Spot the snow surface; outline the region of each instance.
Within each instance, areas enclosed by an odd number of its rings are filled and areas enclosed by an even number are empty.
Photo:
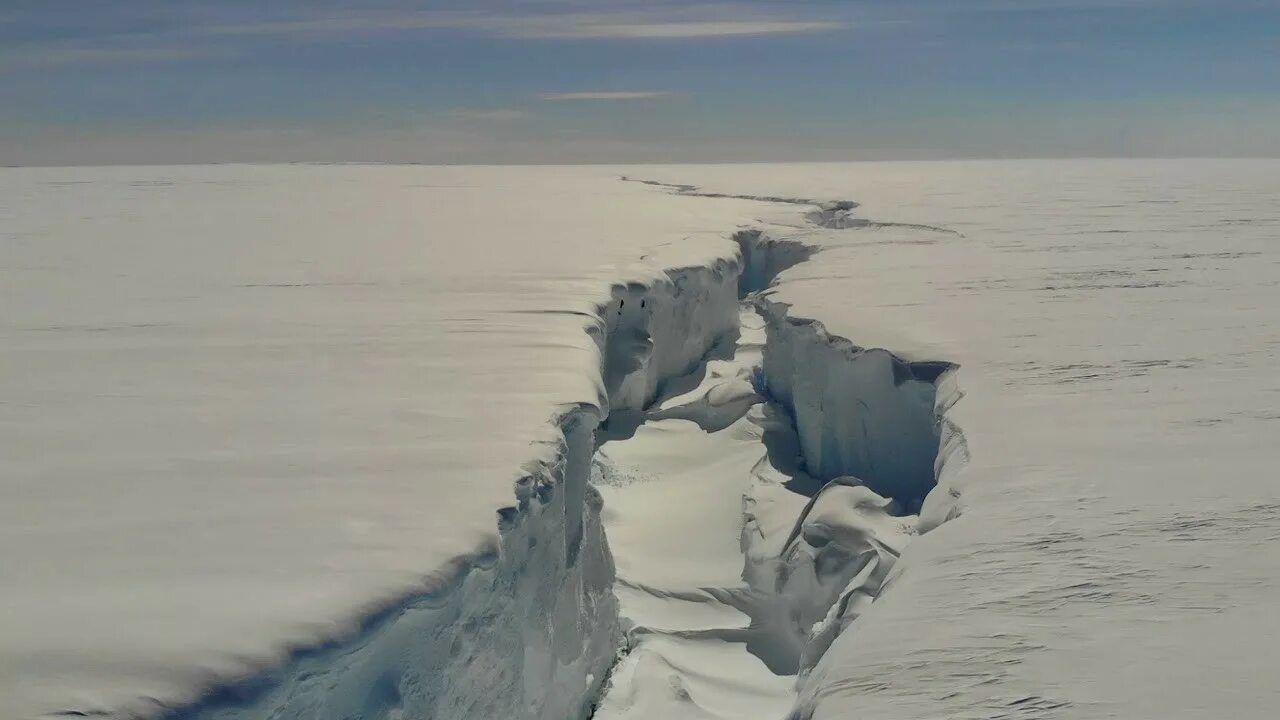
[[[857,200],[856,215],[886,224],[843,231],[795,231],[822,251],[782,274],[768,300],[785,305],[791,318],[819,318],[829,332],[862,346],[890,348],[903,357],[958,362],[959,372],[943,381],[964,391],[946,417],[963,430],[967,460],[944,468],[941,484],[925,504],[922,531],[898,561],[887,593],[840,636],[802,685],[794,718],[1135,718],[1272,717],[1280,699],[1276,678],[1280,625],[1273,610],[1280,597],[1280,490],[1274,480],[1280,452],[1274,440],[1280,421],[1280,215],[1280,161],[1089,161],[1085,160],[646,168],[644,178],[697,185],[707,192]],[[933,225],[950,233],[886,223]]]
[[[595,480],[605,502],[602,520],[617,567],[620,611],[628,633],[627,655],[613,671],[609,688],[593,717],[597,720],[632,718],[694,718],[783,717],[793,702],[793,677],[773,672],[755,648],[759,641],[752,627],[750,590],[744,580],[744,520],[742,499],[756,482],[783,479],[768,471],[759,415],[748,416],[763,403],[749,381],[764,339],[763,328],[750,309],[744,309],[745,329],[733,352],[704,364],[657,403],[631,437],[605,443],[598,456]],[[685,392],[681,384],[698,384]]]
[[[594,480],[605,501],[602,519],[617,568],[617,594],[627,635],[626,650],[593,717],[597,720],[661,717],[677,720],[783,717],[793,703],[797,672],[809,669],[836,636],[877,597],[898,556],[913,534],[915,516],[905,516],[897,502],[877,495],[857,478],[840,477],[820,488],[795,462],[804,445],[785,407],[768,397],[762,374],[769,356],[771,324],[757,311],[757,296],[749,296],[741,311],[740,332],[733,348],[719,347],[688,376],[667,383],[667,393],[652,404],[632,436],[608,440],[598,455]],[[872,372],[855,362],[860,382],[876,388]],[[884,424],[892,428],[896,419],[891,411]]]
[[[507,552],[488,574],[465,569],[492,566],[499,547],[499,510],[517,514],[516,479],[559,477],[572,451],[553,419],[574,406],[606,408],[599,337],[649,311],[677,336],[651,364],[663,372],[684,371],[705,352],[703,324],[733,324],[737,313],[734,230],[763,204],[670,197],[600,169],[301,166],[210,166],[1,170],[0,444],[0,717],[19,718],[62,712],[152,715],[204,698],[209,704],[291,702],[306,717],[379,716],[435,702],[434,717],[480,717],[487,697],[497,717],[514,698],[553,718],[602,679],[615,651],[609,607],[584,608],[573,581],[607,597],[612,574],[600,542],[589,543],[601,566],[565,576],[565,553]],[[698,303],[619,308],[619,300],[680,291],[667,268],[715,268],[726,299],[719,315]],[[548,548],[558,533],[583,534],[583,509],[542,513]],[[430,685],[451,652],[469,663],[472,684]],[[618,391],[617,402],[641,402],[658,380],[638,375]],[[284,685],[259,674],[304,651]],[[598,611],[603,628],[564,632],[561,624]],[[558,612],[557,629],[525,630],[528,619]],[[513,647],[469,643],[484,625]],[[506,656],[522,645],[531,657],[513,670]],[[258,681],[208,696],[231,680],[250,677]],[[589,459],[590,427],[575,455]],[[560,584],[532,599],[550,576]]]
[[[1051,161],[565,168],[271,167],[0,170],[5,310],[0,323],[0,490],[0,716],[32,717],[63,713],[302,718],[597,718],[1270,717],[1280,697],[1274,682],[1280,493],[1274,485],[1280,290],[1280,162]]]

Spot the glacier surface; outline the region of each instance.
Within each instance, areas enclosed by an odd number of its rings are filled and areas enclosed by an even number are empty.
[[[0,713],[7,717],[400,718],[848,717],[1269,717],[1277,631],[1267,611],[1280,595],[1280,500],[1273,484],[1280,253],[1272,201],[1280,190],[1280,162],[1029,161],[607,168],[238,167],[7,169],[0,171],[8,312],[0,324],[2,463],[0,518]]]
[[[1106,160],[646,168],[645,177],[721,194],[855,199],[859,215],[885,224],[850,230],[796,230],[819,253],[782,274],[768,300],[787,306],[790,318],[818,318],[830,334],[910,359],[946,359],[961,369],[939,378],[938,401],[951,404],[939,434],[942,451],[938,485],[924,502],[919,531],[894,566],[886,593],[837,638],[801,685],[792,718],[1134,718],[1271,717],[1280,697],[1274,678],[1280,628],[1269,609],[1280,596],[1280,493],[1272,479],[1280,454],[1271,438],[1278,426],[1280,327],[1280,221],[1272,201],[1280,192],[1280,162],[1212,160],[1112,161]]]
[[[683,372],[737,316],[736,247],[729,236],[760,204],[676,198],[618,182],[615,174],[581,168],[212,167],[3,169],[5,310],[0,335],[3,500],[0,514],[0,716],[17,718],[72,712],[146,718],[174,713],[259,716],[274,703],[284,716],[566,717],[598,685],[616,650],[610,560],[598,534],[586,481],[594,427],[611,406],[642,405],[665,373]],[[650,347],[639,317],[668,337],[617,383],[600,372],[607,352]]]

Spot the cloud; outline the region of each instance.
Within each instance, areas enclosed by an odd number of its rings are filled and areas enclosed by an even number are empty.
[[[570,40],[667,41],[819,33],[851,28],[847,22],[789,16],[776,6],[763,12],[732,4],[696,2],[677,4],[624,2],[607,8],[584,11],[576,3],[546,12],[485,12],[470,10],[361,11],[339,13],[300,9],[288,14],[245,14],[223,22],[200,22],[194,17],[143,31],[95,33],[64,42],[29,43],[0,50],[0,69],[41,68],[100,63],[137,64],[165,63],[211,56],[229,56],[252,52],[251,44],[268,39],[306,43],[356,36],[453,32],[515,40]]]
[[[768,21],[687,21],[665,22],[604,22],[582,18],[578,22],[514,24],[496,29],[504,36],[532,39],[680,39],[810,33],[845,29],[847,25],[836,22]]]
[[[690,14],[687,10],[699,10],[699,6],[693,6],[676,17],[654,12],[556,13],[540,15],[513,15],[448,12],[384,13],[356,14],[205,27],[204,34],[229,36],[276,35],[317,36],[357,33],[405,32],[438,29],[462,30],[515,39],[681,39],[811,33],[831,31],[848,28],[846,23],[832,21],[802,21],[767,17],[742,20],[716,20],[705,6],[700,13]]]
[[[584,92],[542,93],[537,96],[539,100],[546,101],[615,101],[649,99],[668,96],[673,93],[663,91],[592,91]]]

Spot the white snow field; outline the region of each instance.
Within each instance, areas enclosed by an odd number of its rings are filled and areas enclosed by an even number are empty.
[[[0,342],[0,473],[0,718],[71,713],[153,717],[198,702],[213,717],[240,703],[256,718],[278,703],[285,717],[572,717],[612,661],[617,647],[609,560],[592,513],[583,512],[592,417],[606,410],[600,368],[605,331],[636,341],[641,320],[667,336],[647,366],[654,375],[682,371],[737,321],[734,228],[763,205],[671,197],[598,170],[293,166],[0,170],[4,241]],[[638,373],[627,402],[643,402],[647,381]],[[579,407],[582,419],[564,419],[568,438],[551,421]],[[583,551],[566,569],[566,544]],[[499,542],[500,511],[511,539]]]
[[[1016,161],[609,167],[233,166],[0,170],[0,717],[424,719],[715,718],[1271,718],[1279,702],[1280,492],[1274,482],[1280,424],[1280,161]]]
[[[1280,704],[1280,487],[1276,482],[1280,423],[1280,161],[1027,161],[649,168],[646,178],[701,186],[711,192],[857,200],[859,219],[941,226],[964,236],[884,225],[844,231],[797,231],[795,236],[824,250],[784,273],[768,301],[793,318],[818,318],[830,334],[913,357],[955,361],[962,399],[945,412],[968,446],[944,454],[940,485],[925,503],[921,531],[896,564],[888,592],[838,638],[803,682],[793,718],[1271,718]],[[829,426],[831,414],[856,410],[799,407],[799,421]],[[833,381],[812,356],[798,377],[817,387]],[[798,361],[806,351],[777,342],[779,364]],[[816,435],[802,450],[831,452]],[[807,330],[782,324],[787,335]]]

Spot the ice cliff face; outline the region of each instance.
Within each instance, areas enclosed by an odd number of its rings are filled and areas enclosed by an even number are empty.
[[[174,716],[208,718],[284,718],[341,720],[349,718],[570,718],[584,715],[586,702],[597,690],[614,655],[618,638],[616,601],[612,593],[613,566],[599,521],[599,496],[584,482],[591,458],[596,415],[593,409],[574,409],[558,420],[563,437],[546,462],[534,463],[516,486],[516,503],[499,511],[500,542],[492,553],[454,571],[454,584],[377,613],[354,638],[300,653],[282,670],[218,692],[196,707],[174,712]]]
[[[938,452],[941,429],[938,419],[936,380],[951,367],[943,362],[906,362],[885,349],[861,349],[848,340],[829,335],[819,321],[789,318],[786,306],[765,300],[757,303],[768,323],[764,370],[768,392],[790,410],[796,424],[806,469],[816,479],[829,480],[843,476],[856,477],[879,494],[899,501],[909,511],[916,512],[936,481],[934,462]]]
[[[779,560],[776,588],[780,605],[788,610],[790,642],[797,651],[799,672],[803,674],[826,652],[833,640],[877,598],[887,582],[895,563],[914,533],[914,518],[904,517],[895,502],[877,494],[852,476],[833,479],[821,488],[799,518]]]
[[[622,418],[647,406],[665,380],[685,373],[737,325],[740,259],[731,252],[708,266],[672,268],[650,281],[616,285],[584,330],[596,340],[600,357],[599,403],[568,409],[555,421],[560,439],[528,467],[515,489],[515,503],[498,511],[500,541],[490,554],[465,567],[454,568],[455,581],[445,588],[376,613],[355,638],[299,653],[284,669],[218,691],[196,707],[173,712],[174,716],[216,719],[247,718],[425,718],[457,720],[494,717],[558,720],[587,716],[619,648],[618,612],[613,592],[614,568],[600,522],[600,498],[588,482],[597,429],[602,420]]]
[[[743,265],[739,258],[725,257],[709,266],[670,269],[649,284],[634,283],[613,288],[613,300],[601,309],[604,336],[601,342],[603,383],[608,402],[603,409],[606,414],[642,410],[653,400],[664,381],[684,374],[737,325],[738,285]]]
[[[455,569],[451,585],[376,613],[355,637],[301,652],[280,670],[222,690],[174,716],[216,720],[259,718],[369,719],[582,718],[591,714],[618,654],[621,639],[613,559],[602,527],[600,494],[590,485],[592,456],[601,438],[627,438],[666,383],[689,372],[738,327],[741,298],[747,297],[765,321],[767,334],[757,378],[717,388],[698,401],[704,410],[743,408],[766,397],[789,414],[798,472],[815,484],[812,498],[777,557],[755,570],[758,596],[748,602],[759,625],[769,627],[779,669],[804,673],[880,593],[899,554],[915,531],[915,518],[950,454],[938,449],[963,445],[941,416],[956,396],[949,363],[907,362],[883,349],[865,349],[826,333],[819,322],[788,317],[787,308],[762,294],[778,273],[810,258],[814,250],[802,243],[753,230],[737,232],[722,258],[704,266],[672,268],[647,281],[616,285],[584,328],[600,350],[598,403],[568,408],[554,420],[560,438],[524,469],[511,506],[498,510],[499,541],[489,554]],[[819,207],[821,225],[852,210],[853,203]],[[713,425],[716,413],[699,413]]]

